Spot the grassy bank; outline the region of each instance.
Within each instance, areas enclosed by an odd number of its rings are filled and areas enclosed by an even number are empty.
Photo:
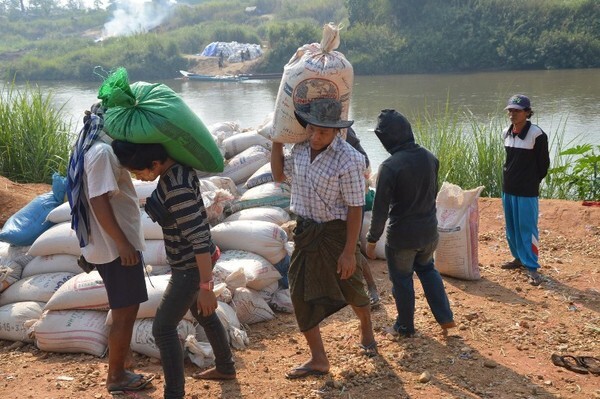
[[[27,86],[25,90],[19,91],[9,84],[2,88],[0,96],[3,100],[0,104],[0,174],[14,181],[25,183],[50,182],[53,171],[65,175],[73,137],[72,126],[66,123],[61,109],[52,108],[52,93],[43,93],[35,86]],[[453,110],[448,101],[435,111],[426,111],[411,118],[417,142],[432,151],[440,161],[440,183],[447,181],[466,189],[485,185],[482,196],[501,197],[502,171],[505,155],[501,132],[507,123],[504,115],[491,118],[488,122],[482,122],[469,113]],[[550,137],[551,168],[542,185],[541,198],[579,200],[600,200],[600,145],[565,143],[563,138],[566,119],[561,119],[556,131],[548,132]]]

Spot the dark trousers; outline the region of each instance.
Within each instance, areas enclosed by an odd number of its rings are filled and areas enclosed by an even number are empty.
[[[155,317],[152,330],[155,341],[160,353],[165,382],[164,399],[184,399],[185,391],[184,357],[182,345],[178,336],[177,326],[189,309],[204,329],[215,356],[216,369],[222,373],[231,374],[235,373],[234,363],[226,332],[215,311],[210,316],[205,317],[198,313],[196,301],[199,289],[200,276],[197,268],[184,270],[172,269],[172,276],[162,298]]]

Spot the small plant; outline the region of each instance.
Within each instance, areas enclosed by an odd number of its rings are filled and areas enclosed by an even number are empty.
[[[570,157],[573,161],[563,163],[563,165],[550,169],[549,174],[553,180],[562,186],[566,187],[566,191],[570,199],[583,200],[600,201],[600,153],[600,145],[582,144],[563,151],[558,155]]]

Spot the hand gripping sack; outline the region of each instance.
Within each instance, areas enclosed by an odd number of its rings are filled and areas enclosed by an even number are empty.
[[[308,138],[304,129],[296,119],[293,110],[301,108],[315,99],[322,98],[333,98],[340,101],[342,105],[341,119],[347,119],[349,108],[354,75],[352,66],[341,52],[334,51],[340,44],[339,28],[332,24],[328,24],[324,26],[322,42],[318,43],[307,44],[299,48],[285,66],[276,101],[272,127],[268,133],[273,141],[284,143],[295,143],[304,141]],[[345,137],[346,129],[342,129],[342,133]]]
[[[119,68],[105,80],[99,90],[98,97],[107,109],[104,118],[105,124],[104,129],[111,138],[137,143],[159,143],[164,146],[170,157],[181,163],[205,172],[223,172],[224,162],[218,147],[209,131],[200,119],[172,89],[165,85],[139,82],[129,85],[126,69]]]

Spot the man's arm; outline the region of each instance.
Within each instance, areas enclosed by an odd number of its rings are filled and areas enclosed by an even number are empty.
[[[200,276],[200,290],[197,299],[197,309],[204,317],[211,315],[216,310],[218,305],[216,297],[213,290],[202,286],[202,283],[208,283],[213,280],[212,269],[212,262],[210,252],[204,252],[206,253],[196,254],[195,257]]]
[[[355,253],[360,231],[362,219],[362,206],[348,206],[346,240],[344,249],[338,260],[338,264],[337,271],[340,275],[341,280],[348,279],[356,271],[356,258]]]
[[[285,181],[286,177],[284,173],[284,160],[283,143],[273,142],[271,152],[271,171],[273,176],[273,180],[280,183]]]
[[[93,211],[97,218],[100,225],[113,240],[115,243],[123,266],[132,266],[139,263],[139,257],[136,248],[131,244],[118,224],[111,205],[109,201],[109,197],[108,192],[99,196],[91,198],[89,202]]]

